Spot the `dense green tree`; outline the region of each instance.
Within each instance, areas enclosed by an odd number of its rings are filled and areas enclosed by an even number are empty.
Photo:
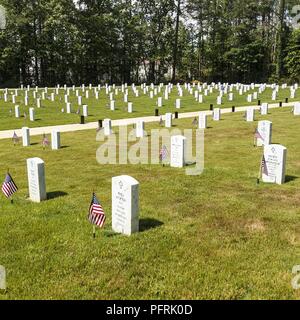
[[[291,80],[296,82],[300,82],[300,30],[295,30],[292,34],[290,41],[287,48],[287,55],[285,60],[287,69],[289,75]]]
[[[203,81],[247,82],[275,80],[279,81],[288,77],[293,81],[299,79],[299,40],[298,32],[292,32],[292,27],[289,22],[292,7],[297,4],[296,0],[145,0],[0,0],[7,12],[7,28],[0,32],[0,86],[16,86],[20,84],[44,85],[93,83],[94,84],[108,81],[118,83],[176,81],[198,80]]]

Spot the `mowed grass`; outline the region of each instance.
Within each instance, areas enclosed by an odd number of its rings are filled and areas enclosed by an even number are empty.
[[[289,108],[272,110],[270,115],[256,118],[272,120],[274,126],[273,141],[284,145],[288,148],[287,183],[283,186],[262,184],[255,185],[263,150],[253,147],[253,134],[257,123],[246,123],[240,113],[227,115],[219,122],[208,121],[210,127],[205,134],[205,172],[200,176],[185,176],[185,169],[175,169],[158,165],[133,165],[117,166],[97,164],[95,154],[99,145],[94,131],[62,134],[63,149],[57,151],[43,150],[40,144],[42,137],[33,137],[31,148],[13,147],[11,140],[0,141],[0,169],[3,179],[8,166],[20,190],[13,205],[0,196],[0,264],[6,266],[8,288],[6,293],[0,293],[0,299],[300,299],[300,291],[294,291],[291,285],[293,267],[300,264],[300,118],[292,115]],[[111,177],[124,174],[132,176],[140,182],[140,208],[141,232],[130,237],[113,234],[111,230]],[[40,204],[34,204],[26,200],[28,192],[25,162],[28,157],[42,157],[46,164],[47,190],[51,199]],[[92,227],[86,219],[93,189],[95,190],[107,214],[107,223],[104,230],[98,230],[96,240],[92,236]],[[175,128],[192,128],[192,119],[174,121]],[[146,129],[157,128],[153,125],[147,125]]]
[[[82,96],[82,103],[88,105],[89,111],[89,117],[85,119],[88,122],[94,122],[100,119],[108,118],[113,120],[118,119],[139,117],[142,116],[153,116],[157,107],[157,101],[158,97],[163,97],[163,107],[159,109],[161,114],[178,111],[181,112],[188,112],[208,110],[211,104],[217,107],[217,98],[219,91],[214,89],[213,93],[206,97],[204,95],[204,103],[200,105],[188,91],[184,90],[184,95],[181,99],[182,106],[180,110],[175,110],[175,101],[179,96],[176,88],[174,88],[168,101],[164,99],[164,90],[152,99],[150,99],[149,94],[145,95],[139,87],[139,98],[134,96],[130,87],[129,90],[129,101],[133,103],[133,113],[127,113],[127,103],[124,103],[123,95],[120,90],[118,95],[113,97],[116,101],[116,111],[111,111],[109,107],[109,96],[106,95],[105,88],[101,88],[98,101],[95,98],[93,89],[89,91],[90,99],[85,99],[85,92],[79,91]],[[60,88],[59,95],[55,97],[55,102],[50,101],[49,99],[54,89],[49,89],[46,95],[47,99],[41,101],[42,107],[38,109],[36,102],[33,97],[33,89],[29,94],[29,106],[24,106],[24,92],[19,90],[19,95],[16,99],[16,105],[20,105],[20,118],[15,118],[15,111],[11,96],[15,91],[11,89],[9,92],[9,101],[4,103],[3,90],[0,94],[0,130],[17,129],[24,127],[41,127],[46,126],[79,123],[81,117],[75,113],[79,110],[78,101],[75,93],[71,89],[69,101],[72,103],[72,114],[66,114],[66,106],[64,98],[65,91]],[[236,106],[257,105],[258,101],[254,100],[251,104],[247,102],[247,95],[258,90],[252,90],[242,96],[234,88],[234,101],[229,103],[227,95],[224,95],[222,108]],[[267,88],[264,93],[259,96],[260,102],[265,102],[276,103],[281,101],[285,103],[285,99],[290,97],[290,89],[280,89],[278,97],[276,101],[271,101],[272,93],[272,88]],[[31,122],[29,118],[29,107],[35,108],[35,121]],[[41,97],[43,89],[39,89],[37,96]],[[298,99],[288,99],[294,101]],[[64,107],[64,113],[61,111]],[[80,109],[82,114],[82,106]]]

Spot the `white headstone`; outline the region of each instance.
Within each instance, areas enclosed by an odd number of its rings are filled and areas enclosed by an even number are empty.
[[[298,103],[295,103],[294,108],[294,115],[296,116],[300,116],[300,102],[296,102]]]
[[[251,108],[247,108],[246,117],[246,121],[249,122],[253,122],[255,119],[255,109],[250,107]]]
[[[176,109],[180,109],[181,107],[181,99],[176,99]]]
[[[137,120],[136,127],[136,137],[139,138],[143,138],[145,135],[145,122],[141,120],[139,120],[138,122]]]
[[[163,103],[162,97],[159,97],[158,100],[158,107],[162,107]]]
[[[170,162],[171,167],[178,168],[183,168],[185,165],[186,161],[186,157],[187,139],[183,136],[173,136],[171,139],[171,164]]]
[[[51,134],[51,140],[52,150],[56,150],[60,149],[61,145],[60,132],[56,130],[53,130]]]
[[[286,167],[287,150],[284,146],[278,145],[267,145],[269,146],[265,146],[264,153],[264,155],[266,163],[266,167],[263,173],[263,182],[268,183],[275,183],[280,185],[285,183]]]
[[[167,128],[171,128],[172,126],[172,120],[173,116],[172,113],[167,113],[165,116],[165,127]]]
[[[219,108],[215,108],[213,111],[213,120],[216,121],[220,121],[221,115],[221,110]]]
[[[38,158],[32,158],[27,160],[28,186],[29,184],[29,196],[31,201],[36,202],[40,202],[47,199],[46,187],[45,180],[45,166],[44,161]]]
[[[268,121],[259,121],[258,126],[258,133],[262,137],[257,139],[257,146],[260,147],[268,145],[270,145],[272,140],[272,122]]]
[[[71,103],[68,102],[66,105],[67,113],[70,114],[71,114],[72,110],[71,109]]]
[[[22,134],[23,146],[26,147],[30,146],[30,132],[29,128],[25,127],[23,127],[22,130]]]
[[[269,108],[268,103],[263,103],[261,106],[261,115],[268,115],[268,106]]]
[[[291,90],[290,98],[293,99],[295,99],[296,93],[296,91],[295,90]]]
[[[128,103],[128,113],[132,113],[133,111],[133,103],[129,102],[131,103]]]
[[[83,115],[84,117],[88,117],[88,106],[87,105],[83,105]]]
[[[110,119],[106,119],[103,121],[104,135],[106,136],[110,136],[112,133],[112,123]]]
[[[16,118],[20,118],[20,109],[18,105],[16,105],[15,108],[15,116]]]
[[[222,105],[222,96],[218,96],[217,99],[217,105]]]
[[[116,101],[112,100],[110,102],[110,109],[111,111],[115,111],[115,102]]]
[[[129,236],[135,233],[139,232],[139,183],[133,178],[129,176],[121,176],[112,178],[112,228],[114,232],[123,234]]]
[[[207,127],[207,114],[203,112],[201,114],[200,112],[199,119],[199,129],[206,129]]]
[[[35,112],[34,108],[30,108],[29,111],[30,117],[30,121],[35,121]]]

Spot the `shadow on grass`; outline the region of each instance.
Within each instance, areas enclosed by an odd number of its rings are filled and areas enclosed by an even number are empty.
[[[141,219],[140,222],[139,228],[140,232],[144,232],[149,230],[158,228],[162,226],[163,224],[163,222],[153,219],[148,218],[146,219]]]
[[[193,166],[197,164],[197,162],[186,162],[185,165],[186,167],[191,166]]]
[[[57,191],[53,192],[47,193],[47,199],[50,200],[66,196],[68,195],[68,193],[60,191]]]
[[[298,179],[299,179],[299,177],[293,176],[286,176],[286,183],[292,182]]]

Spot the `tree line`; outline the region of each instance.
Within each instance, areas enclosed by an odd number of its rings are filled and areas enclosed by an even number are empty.
[[[117,0],[0,0],[0,4],[5,8],[7,21],[5,29],[0,31],[0,86],[16,86],[24,84],[52,86],[56,84],[74,84],[89,83],[96,84],[107,81],[112,83],[171,82],[186,81],[249,82],[294,82],[300,80],[300,32],[296,27],[296,19],[291,15],[292,9],[299,2],[295,0]]]

